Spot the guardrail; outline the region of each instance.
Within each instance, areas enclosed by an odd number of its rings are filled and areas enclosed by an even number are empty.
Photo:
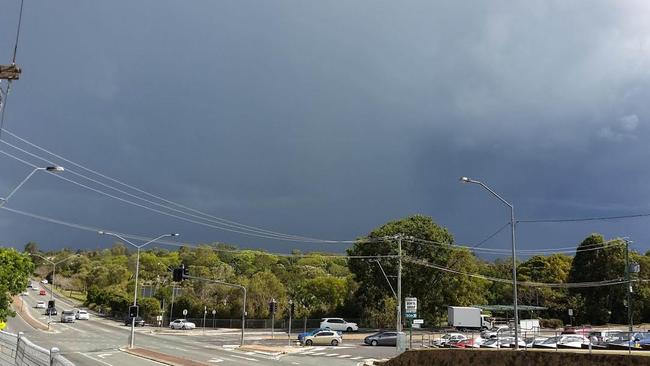
[[[59,351],[56,347],[49,350],[35,344],[30,341],[20,332],[16,334],[0,331],[0,366],[74,366],[74,364],[58,353]]]

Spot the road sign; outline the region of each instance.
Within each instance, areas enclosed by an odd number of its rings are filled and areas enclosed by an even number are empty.
[[[405,300],[405,313],[408,314],[416,314],[418,306],[417,305],[417,298],[413,297],[406,297]]]
[[[216,314],[216,310],[212,310],[212,315],[215,315]]]
[[[188,312],[187,308],[186,310],[185,308],[182,313],[183,313],[184,316],[186,316]]]
[[[422,319],[414,319],[413,322],[413,324],[423,324],[424,322],[424,320]]]
[[[405,316],[407,318],[412,319],[416,318],[417,314],[413,313],[406,313]]]
[[[569,316],[573,316],[573,309],[568,309],[568,314]]]

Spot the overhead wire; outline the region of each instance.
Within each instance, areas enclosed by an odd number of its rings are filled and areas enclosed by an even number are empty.
[[[89,232],[97,233],[107,229],[74,223],[46,216],[36,214],[8,207],[6,205],[0,207],[0,209],[20,215],[54,224]],[[362,255],[354,256],[313,253],[307,254],[290,254],[259,251],[261,253],[280,256],[291,257],[316,257],[314,256],[329,258],[355,258],[360,259],[381,258],[395,258],[399,256],[395,255]],[[158,244],[177,247],[186,247],[196,249],[204,248],[217,252],[242,253],[244,251],[255,251],[255,249],[225,249],[219,248],[209,245],[198,245],[186,243],[181,243],[164,239],[157,239],[154,244]],[[143,236],[119,232],[120,231],[110,231],[127,239],[142,241],[149,241],[154,238]]]
[[[2,132],[4,127],[5,119],[5,114],[7,101],[11,90],[12,81],[11,79],[7,81],[7,85],[6,90],[2,91],[0,86],[0,140],[2,137]],[[15,40],[12,59],[12,64],[15,65],[17,54],[20,33],[22,21],[24,0],[21,0],[17,27]]]
[[[601,287],[617,285],[628,283],[629,281],[623,278],[618,278],[609,280],[577,283],[550,283],[526,281],[516,281],[518,286],[539,287],[562,288],[578,288]],[[456,270],[446,267],[436,265],[423,260],[419,260],[411,257],[405,257],[404,260],[411,263],[416,264],[446,272],[489,281],[510,284],[514,282],[510,279],[501,278]]]
[[[354,243],[355,240],[321,241],[315,242],[293,238],[281,238],[264,234],[248,232],[219,226],[180,216],[131,201],[122,197],[117,196],[93,187],[84,184],[65,177],[60,174],[49,173],[57,178],[68,182],[94,192],[125,203],[151,211],[163,215],[187,222],[222,230],[261,238],[296,242],[318,244],[347,244]],[[23,163],[33,168],[39,167],[12,154],[0,149],[0,153]]]
[[[66,168],[66,172],[107,188],[141,201],[143,201],[152,205],[166,209],[201,220],[207,221],[217,225],[223,225],[227,227],[231,227],[260,234],[277,237],[279,239],[296,240],[304,241],[323,242],[324,240],[298,236],[271,232],[263,230],[240,228],[239,226],[208,219],[201,216],[189,213],[146,199],[109,185],[92,178],[76,172],[70,168]],[[51,164],[56,164],[55,162],[21,148],[6,141],[0,141],[10,147],[30,156]]]
[[[5,133],[28,145],[93,174],[150,197],[182,209],[181,210],[146,199],[127,192],[123,190],[98,181],[83,174],[72,171],[73,174],[121,193],[148,203],[192,217],[211,222],[217,225],[221,225],[237,229],[241,231],[248,231],[284,239],[300,239],[295,241],[299,241],[319,243],[337,243],[341,241],[335,240],[319,239],[296,235],[281,233],[256,227],[217,217],[172,201],[148,192],[110,177],[65,158],[33,143],[5,129]],[[54,162],[39,155],[34,154],[12,144],[4,142],[9,146],[31,156],[50,163]],[[186,210],[206,217],[204,217],[182,211]],[[349,243],[352,241],[342,241],[345,243]],[[67,170],[72,170],[68,167]]]
[[[598,221],[603,221],[625,219],[645,217],[650,217],[650,213],[640,213],[638,214],[623,215],[613,216],[589,217],[577,218],[555,219],[535,219],[517,220],[517,223],[566,223],[575,222]]]

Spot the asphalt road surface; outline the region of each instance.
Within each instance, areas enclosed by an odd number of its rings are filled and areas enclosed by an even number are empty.
[[[136,328],[135,346],[179,357],[216,365],[264,365],[268,364],[301,365],[311,365],[346,366],[357,365],[365,361],[385,359],[395,356],[395,347],[371,347],[362,345],[358,340],[345,341],[339,346],[296,347],[292,353],[281,355],[267,354],[255,351],[238,350],[240,332],[236,329],[211,330],[177,331],[146,326],[142,328]],[[58,315],[51,318],[50,331],[35,330],[19,317],[9,320],[7,331],[15,333],[21,331],[34,343],[46,348],[58,347],[63,355],[77,365],[128,366],[142,365],[147,366],[161,364],[119,351],[127,346],[130,332],[130,327],[109,319],[105,319],[91,314],[91,320],[78,320],[74,323],[60,324],[61,311],[71,309],[75,306],[62,299],[56,299]],[[35,319],[47,324],[49,319],[44,313],[46,309],[35,309],[36,301],[49,301],[49,287],[46,296],[39,296],[37,291],[28,290],[29,296],[22,296],[23,305]],[[246,344],[280,345],[285,343],[280,340],[271,341],[265,332],[251,331],[246,333]]]

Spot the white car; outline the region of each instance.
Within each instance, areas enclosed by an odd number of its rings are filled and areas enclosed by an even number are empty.
[[[318,345],[325,345],[338,346],[342,342],[342,338],[337,332],[329,330],[323,330],[325,331],[320,331],[312,335],[306,336],[303,339],[302,343],[307,346]]]
[[[46,308],[46,305],[44,301],[38,301],[36,304],[35,308],[44,308],[42,309]]]
[[[186,319],[177,319],[170,323],[169,327],[172,329],[195,329],[196,327],[195,323],[187,321]]]
[[[79,320],[89,320],[89,313],[85,310],[80,310],[75,313],[75,318]]]
[[[41,283],[46,284],[48,284],[48,280],[47,279],[43,279],[42,281],[41,279]]]
[[[29,294],[26,290],[25,292],[23,292],[22,291],[21,296],[29,296]]]
[[[541,342],[534,345],[534,348],[581,348],[583,344],[589,344],[589,339],[583,336],[574,334],[569,334],[567,335],[562,335],[554,337],[551,337]]]
[[[432,345],[436,347],[444,347],[447,343],[451,342],[454,343],[467,339],[467,338],[468,337],[463,334],[459,333],[447,333],[438,339],[434,341]]]
[[[332,330],[341,331],[348,331],[346,332],[358,331],[358,325],[355,323],[346,321],[342,318],[323,318],[320,323],[320,328],[328,328]]]

